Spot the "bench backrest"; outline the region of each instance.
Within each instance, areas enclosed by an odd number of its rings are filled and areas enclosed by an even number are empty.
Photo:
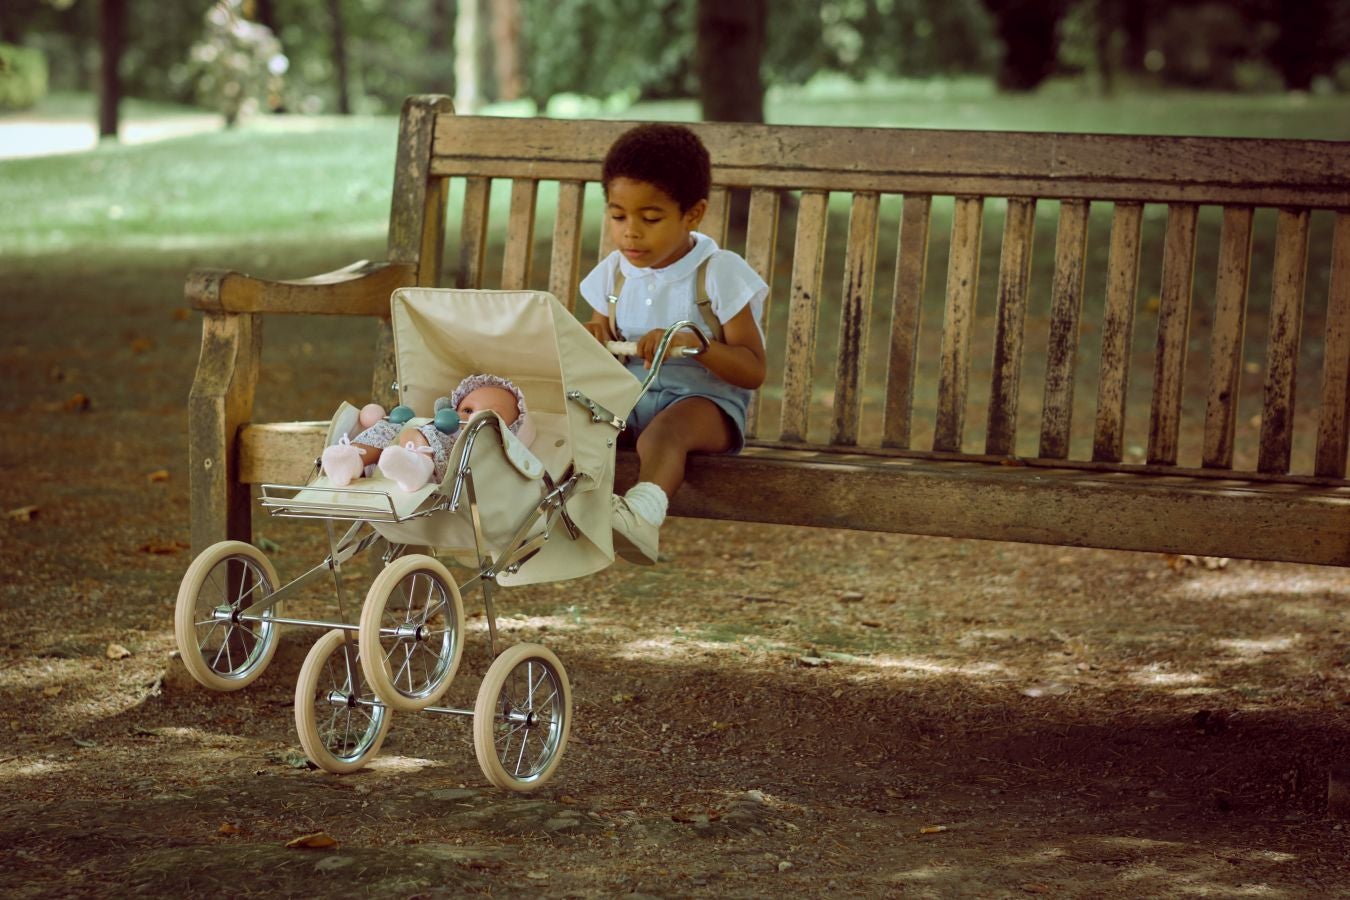
[[[1046,464],[1339,483],[1345,479],[1350,418],[1350,143],[1324,142],[697,124],[714,160],[714,188],[703,230],[739,252],[775,288],[769,306],[771,373],[751,421],[758,443],[938,457],[1021,458]],[[420,284],[438,283],[451,196],[453,284],[465,287],[545,287],[570,305],[580,279],[598,257],[583,252],[583,236],[600,256],[609,251],[594,187],[606,148],[631,123],[454,116],[444,98],[413,98],[405,108],[390,238],[391,260],[418,262]],[[487,270],[493,181],[511,183],[500,269]],[[995,291],[979,292],[984,222],[1003,213]],[[744,238],[728,234],[729,189],[749,189]],[[1032,249],[1052,240],[1053,277],[1048,285],[1030,282]],[[535,234],[541,183],[553,208],[551,234]],[[841,243],[830,234],[831,207],[847,197],[847,224]],[[1126,438],[1131,406],[1148,412],[1134,441]],[[984,410],[982,444],[967,422],[969,408]],[[1152,355],[1152,381],[1145,385],[1131,362]],[[940,325],[924,313],[926,291],[941,308]],[[930,292],[930,267],[945,273],[945,290]],[[1204,434],[1202,446],[1180,450],[1188,431]],[[1198,256],[1203,268],[1204,297],[1192,290]],[[1041,390],[1023,390],[1025,361]],[[1037,240],[1038,203],[1042,220],[1054,239]],[[826,310],[837,316],[837,328],[821,326]],[[780,250],[780,220],[793,225]]]

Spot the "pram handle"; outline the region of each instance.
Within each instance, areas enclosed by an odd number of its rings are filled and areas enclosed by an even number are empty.
[[[637,342],[617,341],[609,341],[605,343],[606,349],[616,357],[627,356],[638,356]],[[697,355],[694,348],[684,347],[677,350],[674,355],[683,356],[690,356]]]
[[[674,324],[665,331],[655,353],[655,359],[659,361],[665,359],[665,351],[675,333],[682,328],[688,327],[701,343],[699,348],[686,347],[678,348],[672,355],[687,357],[700,355],[709,348],[709,339],[691,321],[685,320]],[[638,355],[637,342],[627,341],[608,341],[603,344],[607,350],[616,357]]]

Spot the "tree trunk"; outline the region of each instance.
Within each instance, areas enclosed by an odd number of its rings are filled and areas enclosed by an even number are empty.
[[[520,0],[492,0],[491,32],[492,30],[498,99],[506,101],[518,100],[525,94],[525,82],[522,66],[521,41],[522,29],[522,13]]]
[[[458,0],[455,27],[455,84],[454,103],[457,114],[474,114],[481,108],[482,102],[480,40],[481,20],[478,0]]]
[[[254,7],[254,20],[266,27],[279,37],[279,33],[274,0],[255,0]]]
[[[1305,91],[1310,90],[1314,77],[1330,68],[1325,50],[1324,35],[1330,23],[1329,11],[1325,0],[1300,0],[1276,4],[1276,16],[1279,27],[1279,35],[1271,48],[1271,60],[1282,75],[1287,89]]]
[[[1144,0],[1116,0],[1120,3],[1122,24],[1125,34],[1122,63],[1124,69],[1135,74],[1145,72],[1145,58],[1148,51],[1149,22],[1151,17],[1150,4]]]
[[[351,115],[351,109],[348,64],[345,29],[341,0],[327,0],[331,26],[333,61],[335,70],[338,108],[339,115]]]
[[[742,0],[730,3],[725,0],[697,0],[697,68],[702,118],[706,121],[724,121],[762,123],[764,119],[764,88],[761,66],[765,43],[768,10],[766,0]]]
[[[995,29],[1004,46],[1004,53],[997,79],[1000,90],[1029,91],[1037,87],[1053,72],[1056,65],[1059,41],[1058,26],[1065,10],[1065,0],[983,0],[995,23]]]
[[[124,45],[124,30],[126,6],[125,0],[101,0],[99,28],[101,53],[99,87],[99,138],[117,139],[119,130],[119,119],[121,94],[120,63]]]

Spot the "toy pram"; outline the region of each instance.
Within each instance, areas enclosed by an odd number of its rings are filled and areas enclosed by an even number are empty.
[[[603,347],[547,292],[469,291],[414,288],[397,290],[390,299],[400,401],[420,413],[431,411],[435,397],[470,374],[490,371],[521,388],[535,433],[527,448],[492,410],[478,411],[458,431],[443,481],[407,493],[378,475],[334,488],[316,466],[307,485],[262,485],[261,504],[274,516],[323,519],[329,539],[328,558],[283,587],[269,558],[250,544],[230,540],[211,546],[194,560],[181,583],[175,614],[175,636],[187,669],[202,685],[218,690],[238,690],[253,681],[271,661],[282,625],[328,628],[303,662],[296,689],[295,718],[301,744],[313,762],[329,772],[354,772],[378,752],[395,709],[471,717],[476,757],[486,777],[497,787],[526,792],[543,784],[556,770],[571,730],[572,698],[566,672],[554,653],[539,644],[519,643],[498,654],[494,587],[576,578],[598,571],[613,562],[611,503],[616,435],[658,368],[640,385],[614,357],[632,345]],[[436,706],[459,668],[465,628],[461,592],[476,587],[483,593],[492,661],[471,710]],[[340,620],[333,622],[283,617],[277,603],[326,572],[333,577]],[[348,619],[342,569],[356,554],[380,543],[383,565],[368,591],[357,623]],[[356,428],[356,409],[344,403],[332,420],[325,447]],[[469,568],[472,575],[458,585],[440,558],[407,550],[424,546]],[[341,535],[334,523],[350,523]]]

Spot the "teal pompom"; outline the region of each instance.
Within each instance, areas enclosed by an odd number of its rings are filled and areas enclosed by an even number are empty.
[[[435,427],[441,432],[445,434],[452,434],[460,427],[460,420],[457,411],[448,407],[437,410],[434,420]]]
[[[395,424],[404,424],[414,417],[414,411],[408,406],[404,405],[400,405],[395,407],[389,412],[388,417],[391,422]]]

